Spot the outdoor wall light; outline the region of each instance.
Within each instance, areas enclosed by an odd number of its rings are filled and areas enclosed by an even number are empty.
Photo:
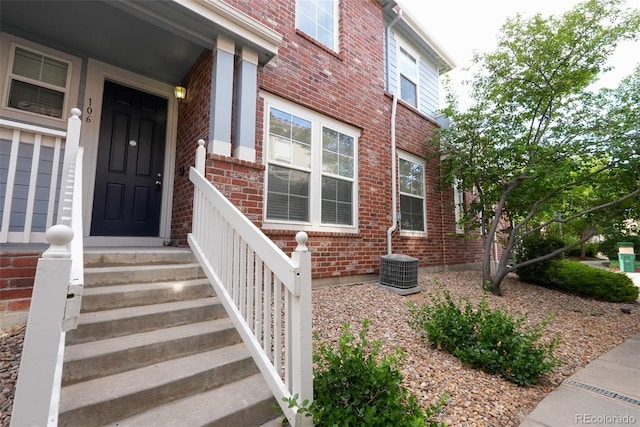
[[[182,100],[186,99],[186,95],[187,91],[186,87],[182,86],[182,84],[179,84],[175,87],[174,92],[175,96],[178,101],[182,101]]]

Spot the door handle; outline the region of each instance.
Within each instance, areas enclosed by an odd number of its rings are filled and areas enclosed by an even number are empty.
[[[156,190],[158,191],[160,190],[162,185],[162,181],[158,180],[155,181]]]

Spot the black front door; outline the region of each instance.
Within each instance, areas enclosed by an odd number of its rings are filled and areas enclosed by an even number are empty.
[[[158,236],[160,219],[167,116],[167,100],[159,97],[110,82],[105,82],[100,128],[95,188],[91,229],[91,236]]]

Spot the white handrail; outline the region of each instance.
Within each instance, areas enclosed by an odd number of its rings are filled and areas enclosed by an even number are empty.
[[[49,228],[45,234],[50,246],[38,261],[16,389],[11,421],[12,426],[57,426],[65,336],[65,332],[76,327],[84,281],[83,264],[82,201],[82,167],[83,149],[79,147],[80,125],[80,110],[74,109],[68,123],[67,144],[63,166],[63,180],[59,203],[58,224]]]
[[[311,256],[306,246],[307,235],[301,232],[296,235],[297,247],[290,258],[249,220],[204,177],[206,152],[204,141],[200,139],[196,159],[196,167],[190,169],[190,178],[194,185],[193,229],[188,238],[190,246],[239,332],[285,415],[292,426],[311,426],[313,421],[288,405],[283,399],[297,394],[300,401],[313,399],[312,347],[311,336]]]

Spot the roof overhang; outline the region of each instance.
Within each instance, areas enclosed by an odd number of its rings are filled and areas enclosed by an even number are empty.
[[[382,7],[384,15],[385,21],[389,23],[399,18],[394,24],[393,29],[398,32],[406,39],[436,61],[439,67],[439,73],[443,74],[451,70],[456,67],[456,63],[451,56],[419,22],[401,3],[395,0],[377,0]]]
[[[237,48],[246,47],[257,53],[260,64],[264,64],[277,55],[282,36],[277,32],[220,0],[104,0],[82,1],[56,0],[1,0],[0,26],[2,30],[47,46],[82,57],[90,57],[173,85],[182,79],[204,50],[214,48],[217,38],[221,36],[234,41]]]

